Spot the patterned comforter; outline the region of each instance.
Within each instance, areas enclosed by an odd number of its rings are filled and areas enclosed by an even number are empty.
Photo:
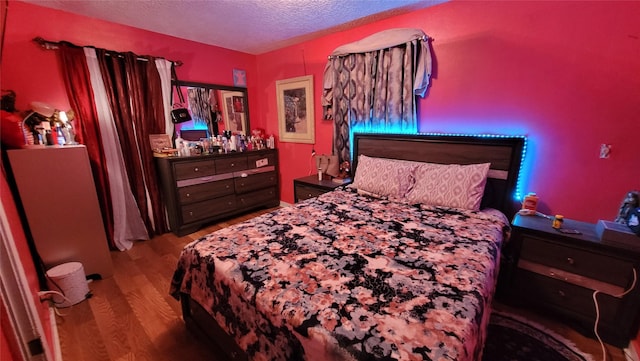
[[[346,186],[337,190],[214,232],[186,246],[182,253],[173,278],[170,293],[178,300],[182,291],[204,307],[227,333],[233,336],[240,347],[254,360],[479,360],[481,353],[497,276],[501,244],[508,226],[507,218],[496,210],[479,212],[448,208],[409,204],[362,195]]]

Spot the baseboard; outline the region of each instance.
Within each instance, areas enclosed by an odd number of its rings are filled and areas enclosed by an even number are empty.
[[[52,305],[49,309],[50,323],[53,353],[54,361],[63,361],[61,351],[60,340],[57,326],[57,322],[55,310]]]
[[[280,201],[280,207],[287,207],[292,206],[292,204],[282,201]]]
[[[640,359],[638,351],[638,342],[634,341],[631,341],[628,347],[623,350],[625,357],[627,361],[640,361]]]

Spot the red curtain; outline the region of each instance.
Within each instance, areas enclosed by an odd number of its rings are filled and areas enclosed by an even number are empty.
[[[100,49],[96,49],[102,75],[121,146],[129,182],[131,188],[149,235],[168,232],[158,183],[155,163],[149,141],[149,134],[160,134],[165,132],[164,109],[160,79],[153,58],[142,58],[132,53],[116,54]],[[153,222],[149,215],[153,215]]]
[[[116,249],[113,240],[113,222],[110,191],[105,158],[100,133],[97,114],[94,101],[94,97],[90,80],[90,74],[86,62],[84,49],[61,43],[58,52],[62,68],[63,77],[70,104],[75,113],[74,125],[76,132],[76,140],[86,146],[91,165],[97,193],[103,217],[103,221],[110,247]]]

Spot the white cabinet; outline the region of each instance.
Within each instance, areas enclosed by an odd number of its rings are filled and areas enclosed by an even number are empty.
[[[20,200],[25,212],[29,229],[39,255],[47,269],[66,262],[82,262],[86,276],[107,278],[113,274],[113,267],[86,147],[82,145],[77,146],[42,146],[23,149],[8,150],[7,152],[13,174],[18,190]]]

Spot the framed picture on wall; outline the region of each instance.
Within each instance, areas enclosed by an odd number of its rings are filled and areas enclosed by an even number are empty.
[[[246,79],[246,73],[244,70],[238,69],[233,69],[233,76],[234,86],[239,87],[245,87],[247,86]]]
[[[246,102],[245,93],[236,91],[221,91],[222,103],[222,108],[225,130],[229,130],[236,134],[241,134],[245,135],[249,133],[247,129],[246,118]]]
[[[276,81],[276,86],[278,113],[278,122],[280,141],[285,142],[310,143],[315,143],[314,127],[313,88],[313,75],[294,78]]]

